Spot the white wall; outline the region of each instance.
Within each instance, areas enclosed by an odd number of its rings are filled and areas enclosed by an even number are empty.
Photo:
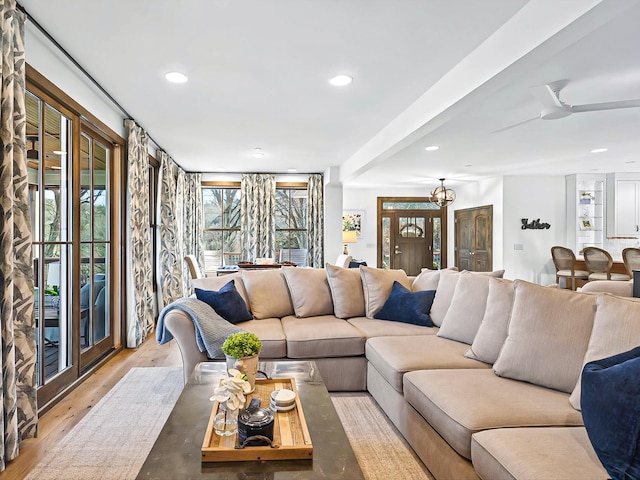
[[[504,265],[506,278],[518,278],[545,285],[555,282],[555,269],[551,259],[550,248],[555,245],[565,245],[566,239],[565,178],[561,176],[506,176],[504,180]],[[521,218],[528,218],[529,221],[538,219],[552,226],[547,230],[521,229]],[[523,250],[515,250],[514,245],[521,245]]]
[[[123,121],[126,116],[104,96],[97,87],[93,86],[85,76],[54,46],[44,37],[40,31],[27,20],[25,32],[25,54],[26,62],[92,114],[121,136],[126,139],[125,129]]]

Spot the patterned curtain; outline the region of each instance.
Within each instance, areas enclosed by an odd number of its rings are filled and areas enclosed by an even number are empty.
[[[243,174],[241,178],[241,237],[242,261],[253,261],[258,257],[275,257],[275,215],[276,181],[274,175],[264,174]]]
[[[204,272],[204,252],[202,238],[204,224],[203,217],[203,202],[201,182],[202,176],[200,173],[187,173],[184,175],[183,210],[183,250],[185,255],[192,254],[196,257],[201,271]],[[183,264],[184,291],[188,294],[190,291],[190,273],[185,261]]]
[[[159,309],[160,309],[183,296],[183,237],[180,227],[181,215],[175,215],[183,211],[178,209],[178,175],[179,167],[165,152],[158,150],[157,155],[160,161],[160,188],[159,195],[160,199],[158,213],[158,223],[160,227],[160,288]]]
[[[7,462],[17,457],[21,440],[35,436],[37,431],[37,414],[36,351],[32,259],[32,243],[26,159],[25,132],[26,119],[25,100],[24,14],[16,10],[16,0],[4,0],[1,5],[0,28],[2,46],[1,51],[2,90],[0,97],[0,137],[2,144],[0,152],[0,338],[1,346],[0,361],[2,372],[0,383],[1,408],[0,471],[4,470]]]
[[[308,240],[308,266],[316,268],[320,268],[324,267],[324,251],[323,247],[324,233],[324,208],[323,195],[324,183],[322,174],[310,174],[308,181],[308,199],[307,218]]]
[[[129,232],[128,241],[131,254],[128,271],[129,285],[131,285],[131,300],[133,304],[130,310],[131,314],[127,316],[127,347],[132,348],[138,347],[153,328],[154,324],[153,296],[150,221],[150,213],[148,189],[148,140],[147,133],[132,120],[126,120],[125,125],[128,130],[128,176]]]

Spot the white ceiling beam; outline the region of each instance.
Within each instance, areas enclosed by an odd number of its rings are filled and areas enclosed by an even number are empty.
[[[514,79],[562,50],[638,3],[639,0],[532,0],[499,29],[439,80],[417,100],[342,164],[340,171],[340,182],[346,182],[362,173],[387,160],[395,154],[437,128],[475,103],[503,87]]]

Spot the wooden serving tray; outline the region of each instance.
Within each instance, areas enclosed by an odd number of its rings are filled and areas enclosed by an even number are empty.
[[[218,412],[219,406],[218,401],[214,403],[201,450],[202,456],[202,462],[215,462],[273,460],[312,459],[313,454],[313,448],[310,436],[302,409],[294,379],[290,378],[278,378],[276,379],[256,379],[254,392],[247,396],[247,404],[254,398],[260,398],[262,407],[269,408],[271,391],[284,388],[292,390],[296,393],[295,408],[288,412],[274,413],[274,433],[273,444],[279,446],[276,448],[265,446],[249,446],[236,450],[237,434],[224,437],[217,435],[214,430],[214,417]]]

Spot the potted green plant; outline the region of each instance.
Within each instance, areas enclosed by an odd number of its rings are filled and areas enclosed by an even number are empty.
[[[236,369],[245,374],[253,392],[255,388],[255,379],[257,374],[258,360],[258,356],[262,347],[262,343],[255,334],[248,332],[238,332],[228,336],[222,346],[222,352],[226,355],[227,369]]]

